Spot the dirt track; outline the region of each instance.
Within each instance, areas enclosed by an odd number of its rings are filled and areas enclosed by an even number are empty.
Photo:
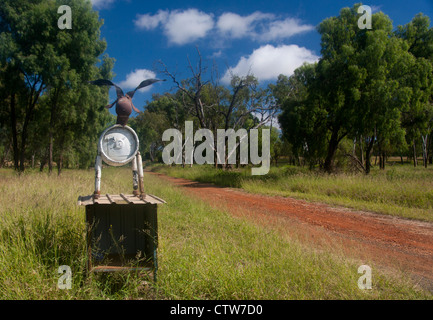
[[[237,189],[218,187],[214,185],[195,182],[183,179],[174,178],[154,173],[150,173],[183,188],[188,194],[206,201],[212,206],[224,209],[236,216],[241,216],[262,224],[268,225],[319,249],[336,251],[364,263],[370,263],[384,268],[388,271],[394,270],[403,272],[414,279],[422,286],[433,292],[433,223],[421,222],[372,213],[332,207],[328,205],[308,202],[291,198],[272,197],[248,193]]]

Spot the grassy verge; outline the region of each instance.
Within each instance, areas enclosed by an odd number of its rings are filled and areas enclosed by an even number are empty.
[[[250,169],[246,168],[237,170],[225,171],[208,166],[197,166],[183,168],[179,166],[171,167],[163,165],[158,165],[151,167],[152,170],[173,176],[204,182],[210,182],[222,186],[241,188],[249,192],[278,196],[292,197],[312,201],[316,201],[358,209],[370,211],[407,218],[428,221],[433,221],[433,168],[414,168],[409,165],[401,165],[397,164],[384,171],[374,169],[369,177],[361,174],[341,174],[329,175],[297,167],[287,166],[272,168],[266,176],[251,176]]]
[[[143,282],[147,278],[137,277],[132,274],[122,274],[106,277],[86,276],[85,271],[86,260],[84,210],[76,205],[77,196],[91,194],[93,184],[93,171],[65,171],[60,177],[31,172],[19,177],[9,170],[0,170],[0,299],[246,299],[431,299],[432,295],[414,286],[408,279],[392,277],[381,272],[380,268],[373,267],[373,290],[360,290],[357,285],[359,263],[307,248],[296,241],[271,230],[231,216],[225,212],[212,209],[205,203],[189,198],[177,188],[161,182],[156,176],[146,176],[145,185],[147,191],[166,200],[167,204],[159,207],[159,265],[158,284],[154,286]],[[103,170],[102,183],[103,192],[111,193],[128,192],[131,188],[130,169],[108,168]],[[58,290],[57,283],[59,276],[57,270],[60,265],[70,265],[73,275],[72,290]]]

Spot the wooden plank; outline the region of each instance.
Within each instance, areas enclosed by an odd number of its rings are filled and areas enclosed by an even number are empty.
[[[79,196],[77,201],[77,205],[82,206],[97,204],[103,204],[101,205],[110,204],[119,204],[117,205],[126,204],[165,204],[166,201],[154,195],[146,194],[143,200],[137,196],[130,194],[124,194],[122,193],[118,195],[116,194],[111,194],[101,195],[99,199],[94,199],[93,195],[85,196]]]
[[[166,201],[154,195],[149,195],[151,194],[147,195],[157,200],[159,202],[155,204],[163,203],[162,204],[166,203]]]
[[[92,233],[93,241],[92,245],[94,250],[93,251],[98,255],[94,257],[98,262],[102,258],[105,253],[104,251],[110,247],[110,241],[109,230],[110,226],[109,217],[107,211],[101,207],[97,206],[92,206],[93,212],[93,229]]]
[[[112,250],[109,252],[120,254],[122,249],[123,243],[123,236],[124,236],[122,232],[123,228],[123,225],[121,217],[122,215],[122,210],[120,206],[110,206],[109,208],[109,212],[110,228],[112,231],[112,235],[110,235],[111,239]]]
[[[134,204],[134,202],[130,200],[127,196],[122,193],[121,192],[120,197],[125,200],[128,204]]]
[[[126,195],[131,202],[135,204],[146,204],[146,202],[141,199],[137,196],[133,195]]]
[[[98,244],[98,248],[100,249],[100,253],[104,255],[108,253],[111,250],[112,242],[110,233],[111,227],[110,213],[109,210],[104,210],[104,208],[98,207],[96,207],[95,210],[98,214],[98,218],[100,219],[97,220],[99,231],[98,229],[99,233],[97,236],[101,238]]]
[[[145,246],[146,242],[145,227],[146,229],[145,222],[144,210],[143,206],[139,206],[136,210],[135,219],[135,240],[136,252],[141,251],[142,255],[141,258],[143,258],[146,254],[146,250]]]
[[[136,254],[135,241],[135,218],[136,210],[137,206],[127,206],[123,208],[121,217],[122,221],[122,233],[125,237],[124,242],[125,254],[129,254],[134,255]]]
[[[92,250],[93,242],[92,244],[93,237],[94,211],[94,207],[92,206],[86,206],[85,210],[86,212],[86,233],[87,253],[87,270],[91,270],[93,257],[92,256]]]
[[[93,202],[95,204],[111,204],[110,200],[105,196],[100,195],[102,196],[98,199],[94,199]]]
[[[107,199],[110,201],[110,205],[111,204],[115,203],[113,204],[117,203],[113,200],[112,196],[111,196],[108,194],[106,194]]]
[[[93,196],[80,196],[79,199],[79,205],[89,205],[93,204]]]
[[[86,207],[86,221],[94,227],[87,235],[88,259],[88,269],[92,272],[111,272],[131,270],[153,270],[156,279],[157,261],[158,231],[157,230],[157,204],[162,202],[151,196],[148,198],[155,204],[147,203],[134,195],[124,194],[112,195],[100,196],[99,202],[108,202],[104,205],[92,205]],[[141,262],[138,265],[134,265],[134,260],[138,251],[141,251],[145,258],[150,260]],[[81,206],[85,203],[93,203],[92,196],[86,197],[80,196]],[[123,206],[118,204],[118,200],[124,203],[138,203],[140,204]],[[113,242],[118,242],[120,237],[124,240],[116,244]],[[123,247],[125,251],[119,250],[118,246]],[[101,260],[105,253],[107,259]],[[109,234],[111,229],[113,237]]]
[[[125,203],[125,200],[118,194],[114,194],[116,195],[112,195],[112,197],[116,204],[123,204],[127,204],[127,202]]]
[[[147,194],[144,199],[144,200],[146,203],[155,204],[160,204],[165,203],[165,201],[156,197],[152,195]]]

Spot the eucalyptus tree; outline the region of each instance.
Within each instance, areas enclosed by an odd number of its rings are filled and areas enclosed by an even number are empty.
[[[150,159],[153,162],[157,161],[159,153],[164,145],[162,139],[163,132],[168,129],[173,128],[182,131],[184,128],[184,123],[188,114],[183,104],[175,97],[177,96],[166,92],[164,95],[155,94],[152,98],[153,100],[144,107],[144,112],[139,114],[135,118],[131,119],[131,126],[137,132],[140,142],[140,150],[143,150],[143,156]]]
[[[106,46],[105,41],[100,40],[100,28],[102,23],[88,1],[82,0],[72,0],[67,3],[72,9],[73,18],[72,29],[59,30],[58,23],[59,16],[58,7],[64,3],[56,0],[45,1],[5,0],[0,3],[0,64],[5,65],[8,71],[2,73],[3,81],[21,83],[25,86],[23,91],[19,86],[11,86],[7,99],[9,103],[9,114],[13,138],[15,165],[16,169],[23,171],[31,125],[34,120],[37,108],[50,107],[49,117],[42,120],[49,123],[49,158],[52,165],[54,137],[54,131],[69,132],[69,125],[61,125],[65,118],[76,116],[86,115],[86,108],[94,107],[81,102],[79,112],[74,112],[69,99],[73,90],[80,87],[82,83],[97,75],[97,71],[94,67]],[[50,97],[43,103],[38,104],[42,95]],[[76,91],[74,96],[81,96]],[[93,94],[98,94],[95,88]]]
[[[280,124],[282,129],[283,136],[292,146],[294,155],[300,164],[300,158],[309,163],[310,167],[320,164],[326,155],[327,145],[326,138],[328,135],[326,124],[326,111],[322,109],[315,93],[315,83],[317,83],[317,64],[305,64],[295,70],[293,75],[289,77],[281,75],[278,80],[277,84],[274,88],[274,93],[281,106],[282,111],[278,118]]]
[[[407,132],[406,138],[412,146],[413,150],[414,165],[417,166],[417,141],[421,140],[423,159],[424,164],[427,168],[428,145],[433,127],[433,97],[432,84],[433,70],[433,27],[430,27],[430,18],[420,13],[413,18],[411,22],[403,26],[399,26],[395,32],[396,36],[405,40],[408,46],[408,51],[414,56],[416,60],[412,69],[411,76],[406,79],[409,83],[412,89],[408,111],[403,114],[404,122],[404,127]]]
[[[350,8],[343,8],[338,16],[327,18],[319,24],[318,30],[321,35],[321,52],[322,56],[316,65],[302,66],[289,78],[280,77],[274,89],[278,101],[282,101],[283,111],[279,119],[285,136],[292,144],[295,152],[304,156],[312,165],[324,158],[323,165],[325,171],[332,172],[334,158],[340,142],[346,137],[359,140],[366,145],[364,170],[368,174],[371,168],[371,155],[373,146],[377,147],[381,160],[381,168],[384,168],[386,152],[392,144],[404,149],[405,145],[405,131],[402,125],[403,114],[418,105],[426,106],[430,88],[431,68],[425,60],[416,59],[409,49],[421,51],[394,35],[391,19],[380,11],[372,15],[372,29],[360,29],[358,25],[359,16],[358,11],[359,3]],[[423,53],[428,51],[427,41],[422,40]],[[424,34],[425,40],[430,38]]]
[[[356,107],[357,102],[360,98],[359,88],[365,78],[365,72],[357,66],[356,55],[360,45],[357,41],[362,31],[358,27],[358,17],[357,9],[359,5],[356,5],[352,8],[342,8],[339,16],[327,18],[320,23],[317,29],[321,36],[321,57],[317,64],[304,66],[295,71],[288,84],[289,91],[280,120],[286,138],[293,144],[294,150],[304,155],[312,167],[316,163],[321,163],[325,171],[329,173],[334,170],[334,158],[338,147],[343,138],[354,133],[356,121],[359,111]]]
[[[322,57],[318,65],[318,70],[320,85],[317,92],[319,100],[327,112],[326,119],[330,135],[327,156],[325,162],[325,169],[329,172],[331,168],[332,157],[338,143],[345,135],[355,137],[362,136],[366,143],[365,154],[365,173],[370,173],[371,163],[370,159],[373,146],[376,145],[381,159],[381,168],[384,169],[386,150],[390,144],[403,145],[405,133],[401,125],[403,112],[407,111],[410,105],[411,95],[415,91],[413,82],[420,77],[416,70],[420,71],[407,43],[394,36],[392,22],[388,16],[380,11],[372,15],[372,29],[360,29],[357,24],[359,17],[357,11],[359,3],[352,8],[345,8],[340,11],[340,16],[327,19],[320,24],[319,31],[322,36]]]
[[[29,124],[32,118],[39,98],[46,86],[46,82],[53,67],[51,63],[52,46],[46,45],[45,38],[46,34],[42,32],[47,26],[47,22],[42,13],[47,8],[47,4],[42,1],[5,1],[0,2],[0,60],[2,64],[7,66],[7,72],[3,73],[3,81],[8,81],[7,76],[11,74],[15,81],[22,76],[22,80],[25,84],[26,88],[22,102],[17,100],[17,91],[12,87],[9,93],[9,105],[12,130],[14,137],[14,160],[16,169],[24,170],[24,163],[25,151],[28,135]],[[23,122],[21,128],[21,134],[19,134],[17,125],[18,113],[23,113]]]
[[[408,51],[408,47],[406,43],[392,34],[392,23],[389,17],[380,12],[373,15],[373,29],[365,33],[362,41],[363,47],[357,55],[358,64],[366,74],[365,80],[360,87],[361,99],[357,105],[360,111],[356,127],[367,141],[365,153],[365,170],[368,175],[371,168],[371,154],[372,148],[376,143],[380,160],[380,168],[384,169],[386,148],[392,141],[394,145],[405,145],[404,136],[405,132],[402,126],[402,113],[408,110],[409,104],[409,97],[412,90],[411,85],[407,80],[413,70],[415,59]]]

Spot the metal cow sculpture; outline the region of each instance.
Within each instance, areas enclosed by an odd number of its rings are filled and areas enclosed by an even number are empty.
[[[132,99],[136,91],[140,89],[148,86],[156,82],[166,80],[152,79],[148,79],[143,81],[136,89],[125,94],[121,88],[109,80],[101,79],[96,80],[88,83],[99,86],[114,86],[116,90],[117,96],[117,100],[111,104],[106,106],[107,110],[108,109],[112,108],[116,103],[117,124],[124,126],[126,125],[130,115],[133,111],[140,112],[134,105],[132,102]]]

